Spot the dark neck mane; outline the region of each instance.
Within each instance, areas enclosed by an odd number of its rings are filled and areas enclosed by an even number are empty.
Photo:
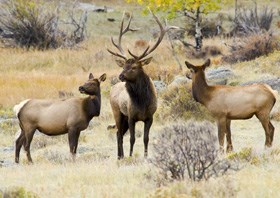
[[[200,73],[196,75],[195,79],[193,80],[192,87],[192,94],[195,100],[196,101],[200,103],[205,105],[206,102],[210,99],[210,95],[209,92],[211,88],[207,83],[205,78],[205,74],[201,71],[199,71]]]
[[[136,81],[132,82],[127,81],[126,84],[126,88],[131,99],[132,103],[133,103],[140,108],[144,108],[149,107],[153,98],[153,92],[149,76],[143,71],[138,77]]]
[[[84,99],[83,107],[87,117],[88,121],[88,122],[95,116],[99,116],[101,107],[101,98],[100,91],[95,95],[91,95],[88,97]]]

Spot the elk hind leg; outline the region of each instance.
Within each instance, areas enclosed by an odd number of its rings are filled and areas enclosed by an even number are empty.
[[[22,131],[21,129],[20,134],[16,140],[15,143],[15,163],[19,163],[19,159],[20,151],[22,146],[25,142],[25,137],[23,129]]]
[[[36,129],[31,129],[26,131],[28,132],[25,135],[25,140],[24,149],[25,149],[28,161],[28,162],[32,163],[32,160],[30,150],[30,145],[34,135]]]
[[[270,140],[272,145],[274,135],[274,131],[275,129],[270,120],[269,122],[270,136]]]
[[[266,138],[265,142],[265,146],[267,147],[271,147],[272,146],[272,142],[273,138],[274,128],[272,124],[270,123],[269,116],[268,114],[261,113],[257,113],[259,114],[256,114],[257,119],[258,118],[262,125],[264,129]]]
[[[153,118],[149,119],[148,118],[145,122],[144,131],[144,148],[145,146],[144,151],[144,157],[146,158],[148,155],[148,151],[149,135],[149,131],[151,126],[153,122]]]

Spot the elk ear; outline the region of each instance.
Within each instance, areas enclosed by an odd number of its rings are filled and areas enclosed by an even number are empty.
[[[208,67],[209,67],[211,62],[210,59],[205,60],[207,61],[202,65],[203,70],[204,70]]]
[[[197,70],[196,66],[195,66],[187,61],[185,61],[185,63],[188,68],[189,69],[193,71],[196,71]]]
[[[141,61],[140,60],[141,66],[147,65],[151,62],[152,58],[152,57],[145,59]]]
[[[94,77],[92,73],[90,73],[89,76],[89,80],[94,78]]]
[[[120,60],[119,59],[115,60],[118,66],[123,67],[125,65],[125,61],[124,60]]]
[[[99,78],[99,82],[104,82],[106,79],[106,73],[102,74]]]

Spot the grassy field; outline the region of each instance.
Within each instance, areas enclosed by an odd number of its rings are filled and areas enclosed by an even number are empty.
[[[103,1],[99,0],[95,4],[115,7],[112,13],[89,13],[88,32],[89,38],[76,49],[62,49],[42,51],[0,47],[0,198],[3,191],[15,192],[19,195],[28,194],[40,197],[156,197],[164,198],[179,197],[280,197],[279,187],[280,179],[279,165],[280,161],[280,122],[275,120],[271,121],[276,128],[272,149],[264,149],[265,134],[261,125],[256,118],[244,121],[232,121],[232,139],[235,153],[223,156],[230,158],[236,154],[240,161],[240,170],[230,172],[223,176],[206,181],[194,182],[188,180],[169,182],[165,181],[161,173],[150,162],[154,152],[153,145],[157,143],[158,134],[164,126],[181,121],[168,121],[157,119],[152,126],[150,135],[149,158],[144,160],[143,131],[143,123],[137,123],[136,141],[133,158],[128,158],[129,144],[129,134],[124,137],[124,145],[125,159],[118,161],[117,156],[116,130],[107,130],[108,125],[114,123],[109,100],[109,95],[112,79],[118,76],[121,70],[116,64],[113,57],[107,52],[106,48],[112,48],[110,41],[110,35],[117,36],[120,19],[124,10],[134,11],[134,26],[143,28],[135,34],[129,34],[124,40],[124,45],[138,53],[142,50],[134,44],[141,39],[149,41],[152,37],[152,31],[157,28],[151,16],[142,16],[140,7],[118,1],[109,0]],[[23,149],[20,156],[20,164],[14,164],[14,144],[15,136],[19,128],[12,110],[14,105],[27,98],[59,98],[59,92],[69,93],[75,97],[85,97],[78,92],[78,87],[86,81],[90,72],[97,76],[107,72],[107,80],[101,85],[102,95],[102,102],[101,115],[91,121],[89,128],[81,133],[76,161],[71,162],[67,136],[51,137],[40,134],[36,134],[31,144],[31,154],[35,164],[29,165]],[[231,65],[222,63],[220,56],[212,58],[213,68],[222,66],[231,68],[237,76],[230,81],[238,83],[264,78],[268,76],[280,76],[280,51],[276,51],[268,56],[260,57],[255,60]],[[175,60],[171,55],[168,40],[164,40],[153,54],[154,60],[145,69],[155,81],[160,78],[167,83],[171,82],[176,75],[184,75],[187,71],[187,67],[180,71]],[[226,54],[228,50],[224,43],[233,41],[221,38],[204,39],[205,45],[214,45],[220,47]],[[186,58],[185,51],[179,47],[178,52],[179,61],[183,64]],[[170,25],[183,23],[181,19],[169,21]],[[269,5],[279,7],[279,1],[269,1]],[[280,18],[275,9],[275,17],[274,26]],[[115,23],[108,22],[107,18],[117,18]],[[275,109],[280,110],[279,96]],[[205,60],[190,60],[195,63],[200,63]],[[263,0],[260,5],[267,4]],[[225,8],[220,11],[225,13]],[[161,100],[159,94],[159,106]],[[276,33],[280,30],[274,29]]]

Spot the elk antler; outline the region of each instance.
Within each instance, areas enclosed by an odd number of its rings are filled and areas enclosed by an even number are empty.
[[[122,37],[126,32],[130,31],[134,32],[132,31],[136,31],[139,29],[134,29],[130,28],[131,20],[132,20],[132,16],[131,14],[127,25],[125,29],[123,29],[124,23],[125,14],[124,12],[122,19],[120,30],[118,41],[117,45],[116,43],[113,38],[114,37],[111,37],[111,41],[116,48],[120,51],[120,54],[112,51],[109,49],[106,50],[111,53],[113,55],[117,56],[126,60],[127,60],[127,58],[121,45],[121,41]]]
[[[156,43],[150,48],[150,46],[147,47],[143,53],[139,56],[135,55],[129,50],[128,49],[129,54],[135,58],[135,59],[140,61],[142,59],[148,55],[156,49],[163,39],[166,32],[170,30],[171,29],[179,29],[179,27],[173,26],[165,26],[164,28],[160,21],[153,12],[149,9],[150,13],[151,13],[158,24],[160,28],[160,35]]]

